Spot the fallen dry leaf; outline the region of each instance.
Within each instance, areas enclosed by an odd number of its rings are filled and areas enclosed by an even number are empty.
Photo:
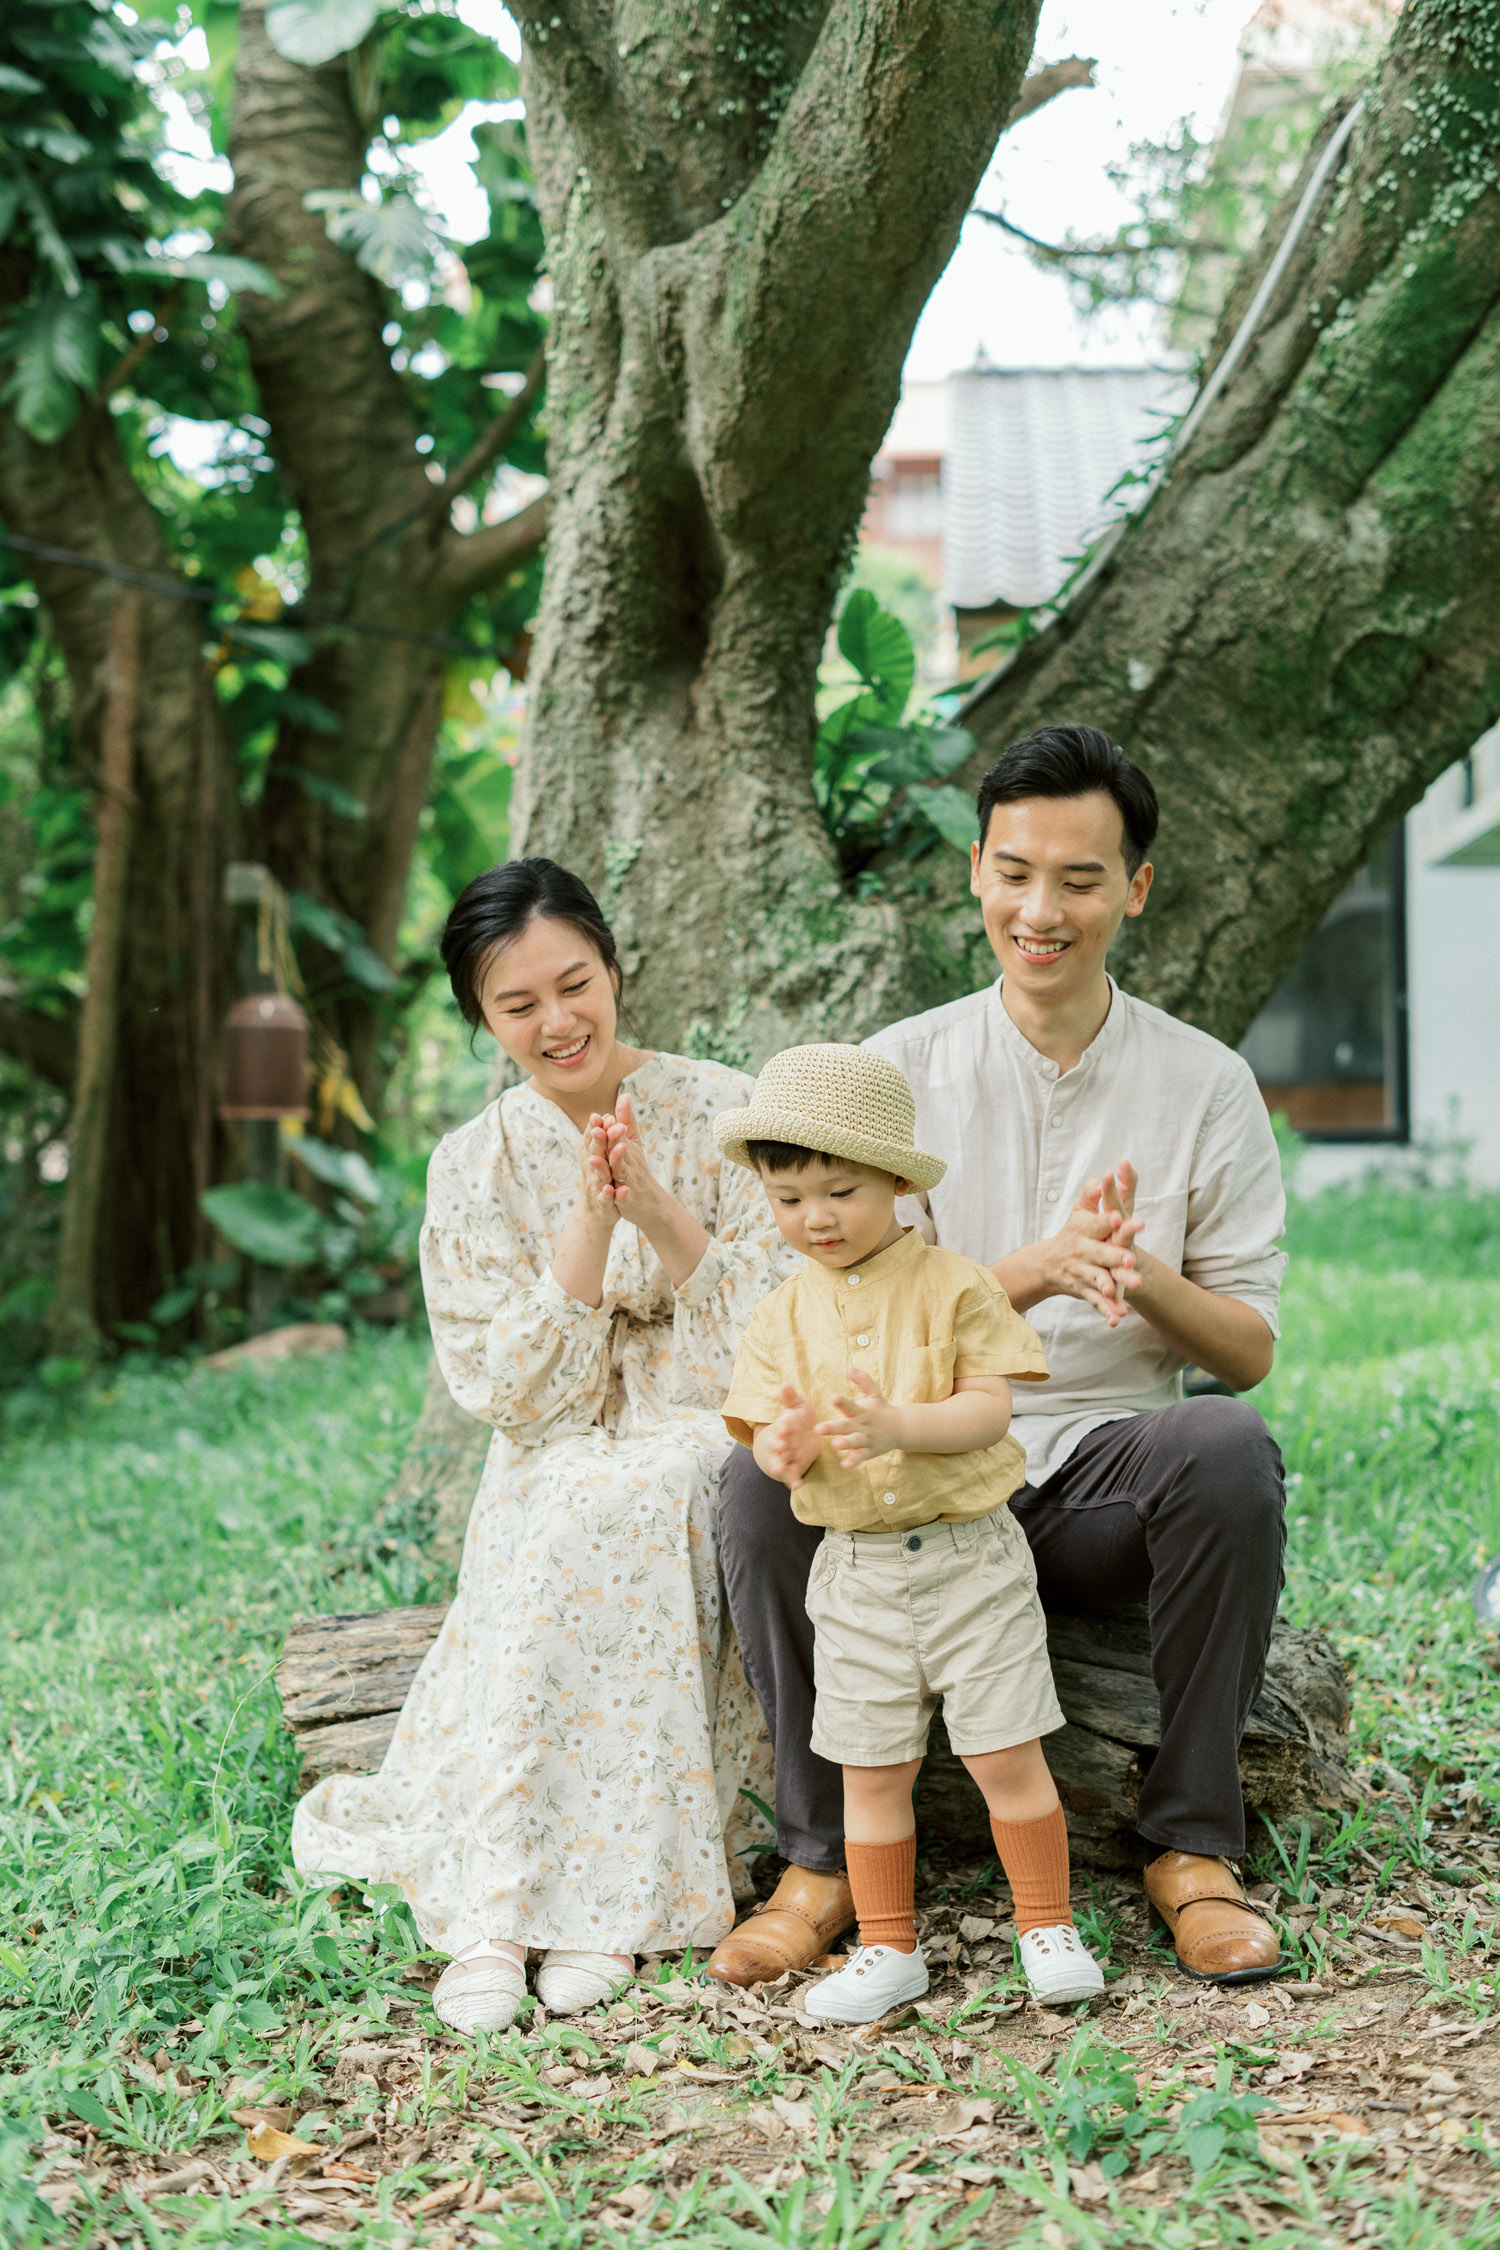
[[[286,2106],[255,2105],[250,2107],[239,2108],[229,2112],[233,2121],[251,2130],[260,2125],[283,2131],[290,2126],[292,2115],[291,2109]]]
[[[1377,1915],[1372,1918],[1372,1926],[1378,1929],[1395,1932],[1405,1938],[1415,1940],[1425,1936],[1425,1926],[1409,1914]]]
[[[338,2158],[330,2158],[319,2168],[323,2178],[368,2184],[377,2181],[380,2176],[377,2172]]]
[[[201,2160],[195,2160],[165,2175],[152,2177],[137,2184],[136,2192],[147,2199],[171,2193],[180,2193],[202,2184],[215,2176],[211,2165]]]
[[[282,2157],[291,2158],[293,2170],[299,2168],[297,2160],[301,2158],[311,2159],[324,2156],[327,2152],[318,2145],[280,2130],[262,2119],[247,2132],[247,2143],[250,2153],[259,2161],[270,2164]]]
[[[625,2068],[639,2076],[652,2077],[659,2067],[661,2059],[658,2051],[638,2041],[631,2041],[624,2050],[622,2059]]]
[[[467,2178],[445,2184],[419,2199],[410,2208],[414,2213],[429,2214],[457,2202],[465,2195],[471,2184]]]

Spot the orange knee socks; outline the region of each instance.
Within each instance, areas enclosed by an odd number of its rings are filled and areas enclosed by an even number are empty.
[[[846,1866],[857,1912],[861,1945],[885,1945],[905,1954],[915,1951],[914,1885],[916,1854],[915,1833],[896,1843],[869,1844],[846,1839]]]
[[[1071,1924],[1068,1840],[1064,1815],[1059,1805],[1051,1814],[1026,1822],[1008,1823],[991,1816],[991,1828],[999,1858],[1012,1888],[1017,1932],[1022,1935],[1035,1928]]]

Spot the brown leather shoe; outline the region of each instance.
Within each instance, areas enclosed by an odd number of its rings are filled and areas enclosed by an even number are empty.
[[[1239,1985],[1266,1980],[1289,1966],[1276,1933],[1262,1913],[1248,1901],[1233,1869],[1224,1859],[1168,1850],[1146,1866],[1144,1880],[1148,1902],[1173,1937],[1179,1969],[1189,1978],[1225,1985]]]
[[[855,1906],[846,1874],[814,1872],[792,1865],[786,1868],[771,1898],[758,1906],[717,1948],[706,1965],[710,1976],[729,1985],[744,1986],[775,1980],[790,1970],[806,1969],[826,1951],[833,1939],[855,1922]]]

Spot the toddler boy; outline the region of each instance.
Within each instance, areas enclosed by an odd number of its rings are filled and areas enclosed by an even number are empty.
[[[782,1052],[762,1070],[751,1105],[716,1118],[715,1137],[727,1158],[760,1174],[780,1230],[808,1264],[755,1308],[741,1344],[723,1417],[767,1473],[787,1483],[797,1517],[826,1527],[806,1596],[815,1635],[814,1750],[844,1767],[847,1868],[859,1919],[860,1950],[806,1996],[808,2014],[835,2023],[869,2022],[929,1989],[914,1920],[915,1829],[912,1796],[933,1713],[941,1702],[950,1741],[985,1796],[998,1853],[1012,1888],[1023,1965],[1034,1997],[1057,2005],[1102,1991],[1104,1977],[1071,1923],[1066,1825],[1038,1737],[1061,1726],[1029,1545],[1005,1503],[1025,1479],[1024,1452],[1008,1434],[1012,1380],[1046,1380],[1041,1344],[989,1271],[899,1226],[895,1198],[936,1185],[946,1166],[914,1148],[914,1098],[902,1072],[866,1048],[815,1044]]]

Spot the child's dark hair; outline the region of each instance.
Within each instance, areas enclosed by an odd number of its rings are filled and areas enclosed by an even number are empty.
[[[455,902],[442,933],[441,952],[456,1002],[464,1020],[477,1029],[483,1026],[480,990],[485,969],[496,951],[518,938],[533,919],[541,917],[569,924],[598,953],[611,978],[618,1004],[622,996],[624,980],[613,935],[594,896],[579,877],[547,858],[523,858],[490,868],[473,880]]]
[[[761,1172],[769,1170],[801,1172],[810,1165],[822,1161],[828,1161],[827,1152],[810,1149],[799,1145],[774,1141],[752,1140],[745,1145],[751,1161]]]
[[[1122,849],[1128,875],[1134,876],[1156,836],[1159,817],[1157,795],[1149,778],[1104,731],[1089,724],[1060,724],[1040,729],[1008,747],[980,781],[977,806],[981,844],[995,805],[1033,797],[1070,798],[1101,792],[1113,799],[1122,817]]]

